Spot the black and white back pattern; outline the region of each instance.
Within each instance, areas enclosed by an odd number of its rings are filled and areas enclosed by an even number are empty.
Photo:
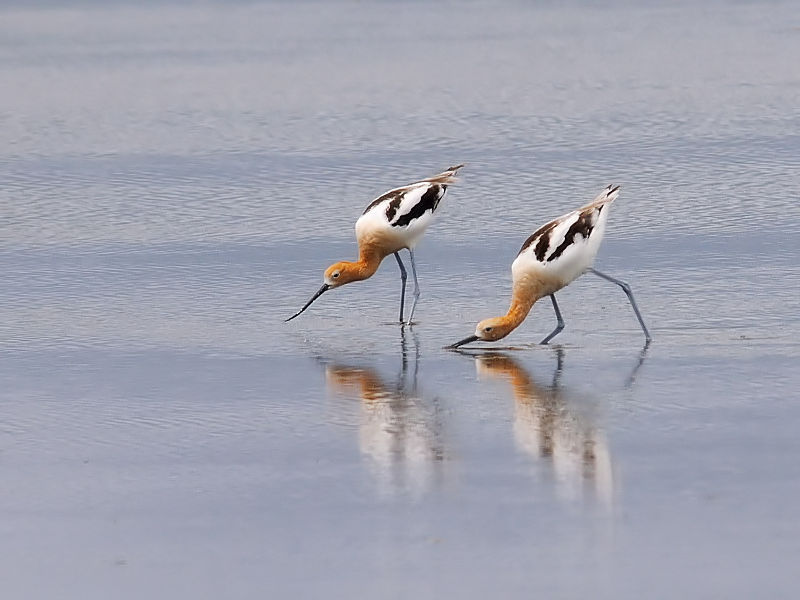
[[[374,211],[382,213],[386,223],[394,228],[403,228],[413,224],[426,215],[432,215],[436,210],[446,191],[449,184],[457,182],[455,176],[457,172],[463,165],[457,165],[439,174],[424,180],[402,187],[390,190],[369,204],[362,216]]]
[[[598,226],[605,223],[607,205],[615,200],[618,195],[619,186],[610,186],[590,203],[576,210],[566,214],[545,224],[535,231],[524,243],[519,251],[518,256],[530,250],[537,261],[545,265],[555,262],[567,252],[580,249],[587,245],[586,250],[595,250],[595,244],[588,244]],[[603,232],[598,230],[596,237],[601,238]],[[601,239],[596,239],[597,245]]]
[[[433,213],[438,207],[440,201],[445,194],[448,185],[425,182],[421,182],[389,191],[371,203],[364,212],[364,214],[374,209],[384,211],[387,222],[394,227],[402,227],[407,226],[413,221],[420,218],[427,212]]]

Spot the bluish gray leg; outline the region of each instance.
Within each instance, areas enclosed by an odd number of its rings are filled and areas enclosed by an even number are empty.
[[[548,344],[548,342],[563,330],[565,326],[563,319],[554,294],[550,295],[557,319],[558,322],[556,328],[545,338],[539,344]]]
[[[399,321],[402,325],[404,322],[403,314],[404,316],[405,293],[406,288],[407,272],[398,252],[395,252],[394,255],[397,261],[398,265],[400,269],[402,286],[401,288],[400,309]]]
[[[410,258],[414,283],[414,291],[413,293],[414,297],[408,323],[411,324],[413,319],[414,312],[420,295],[421,294],[417,277],[416,267],[415,262],[413,250],[409,249]]]
[[[625,293],[632,307],[648,342],[652,339],[646,326],[633,296],[632,290],[627,283],[605,274],[593,268],[587,269],[596,275],[621,287]]]

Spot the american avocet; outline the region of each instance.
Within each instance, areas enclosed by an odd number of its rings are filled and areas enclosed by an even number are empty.
[[[400,269],[401,280],[400,323],[403,321],[407,273],[398,251],[408,248],[414,281],[414,299],[407,323],[411,323],[420,293],[413,250],[432,220],[433,216],[449,185],[455,183],[457,171],[464,165],[457,165],[435,176],[386,192],[369,204],[354,226],[359,248],[359,257],[357,262],[340,261],[327,268],[324,274],[324,284],[299,311],[285,321],[290,321],[302,313],[324,292],[352,282],[367,279],[375,273],[383,259],[393,253]]]
[[[598,251],[603,236],[609,210],[608,205],[617,198],[619,187],[609,186],[591,202],[542,226],[525,241],[518,255],[512,264],[512,275],[513,287],[511,304],[506,315],[487,319],[478,323],[475,334],[453,344],[450,349],[475,341],[495,341],[505,337],[522,323],[536,301],[547,296],[551,298],[558,323],[555,329],[540,342],[545,345],[564,328],[564,322],[554,294],[587,271],[620,286],[626,293],[648,342],[651,337],[645,325],[628,284],[605,274],[591,267]]]

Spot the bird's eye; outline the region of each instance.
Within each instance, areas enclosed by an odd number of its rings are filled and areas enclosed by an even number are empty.
[[[485,327],[484,331],[487,332],[488,332],[492,331],[493,327],[489,326],[487,327]]]
[[[339,272],[336,272],[332,274],[332,276],[334,279],[338,278],[340,274]]]

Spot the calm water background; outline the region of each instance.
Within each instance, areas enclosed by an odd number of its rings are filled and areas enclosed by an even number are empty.
[[[0,574],[6,598],[21,598],[484,597],[787,597],[798,593],[800,455],[800,299],[800,15],[794,2],[553,5],[428,3],[82,4],[5,3],[0,8],[0,533]],[[631,282],[656,341],[643,353],[641,334],[620,289],[587,275],[559,295],[567,327],[550,349],[534,345],[555,323],[549,304],[538,305],[501,354],[458,355],[440,349],[507,307],[510,263],[521,243],[539,224],[586,201],[610,182],[622,183],[597,266]],[[417,252],[423,293],[413,331],[395,326],[399,277],[391,260],[369,281],[328,294],[296,322],[282,323],[317,288],[328,263],[355,256],[352,224],[369,201],[383,191],[463,161],[468,164]]]

